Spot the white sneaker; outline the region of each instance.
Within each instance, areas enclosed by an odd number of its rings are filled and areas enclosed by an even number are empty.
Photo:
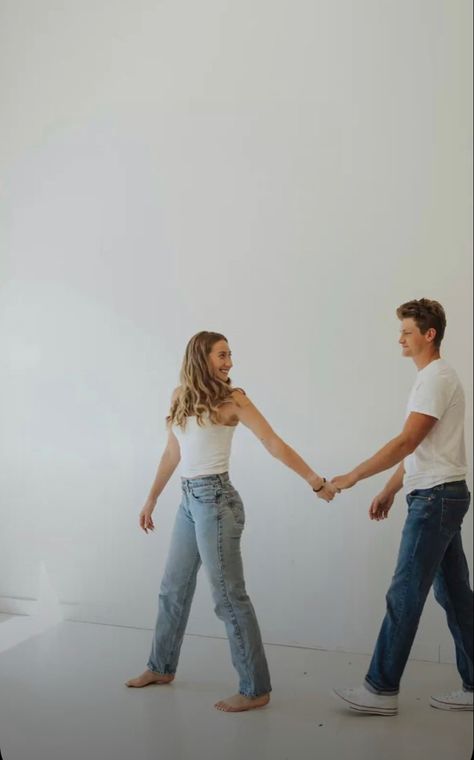
[[[332,693],[337,697],[345,702],[346,706],[353,710],[367,714],[391,716],[398,714],[398,695],[382,695],[374,694],[364,686],[357,688],[334,689]]]
[[[438,709],[444,710],[473,711],[473,692],[458,690],[447,694],[430,697],[430,705]]]

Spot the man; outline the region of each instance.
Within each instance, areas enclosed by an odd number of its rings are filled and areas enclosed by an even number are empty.
[[[455,641],[457,666],[462,680],[462,689],[441,696],[431,697],[430,705],[443,710],[473,710],[473,595],[469,582],[469,573],[461,538],[461,524],[469,506],[470,495],[464,480],[467,468],[464,441],[464,393],[456,373],[440,355],[440,345],[445,331],[446,319],[443,308],[437,301],[422,299],[408,302],[396,309],[401,323],[400,343],[403,355],[412,358],[419,372],[409,398],[405,424],[401,434],[390,441],[373,456],[348,473],[334,478],[332,482],[341,490],[352,487],[359,481],[401,463],[384,488],[374,499],[369,510],[370,519],[379,520],[387,518],[396,493],[404,486],[407,494],[408,514],[403,531],[396,569],[386,598],[387,608],[364,685],[354,689],[336,689],[333,693],[354,710],[370,714],[397,715],[399,685],[409,655],[429,589],[433,584],[435,597],[446,611],[448,625]]]

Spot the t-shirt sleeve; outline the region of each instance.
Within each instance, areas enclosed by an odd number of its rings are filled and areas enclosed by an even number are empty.
[[[417,412],[431,416],[439,420],[443,415],[448,407],[451,399],[453,389],[451,384],[446,378],[439,376],[422,379],[415,389],[410,404],[409,412]]]

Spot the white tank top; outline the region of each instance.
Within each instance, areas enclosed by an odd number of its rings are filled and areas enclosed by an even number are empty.
[[[196,416],[187,417],[185,430],[176,425],[172,427],[180,446],[181,456],[180,468],[181,476],[185,478],[191,478],[206,475],[219,474],[228,472],[232,440],[236,426],[228,426],[216,424],[206,421],[201,427],[197,423]]]

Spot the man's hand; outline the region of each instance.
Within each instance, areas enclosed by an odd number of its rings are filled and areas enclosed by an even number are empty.
[[[325,482],[323,486],[319,491],[315,492],[317,497],[324,500],[324,501],[329,502],[333,500],[334,496],[338,493],[338,489],[330,482]]]
[[[351,472],[341,475],[332,478],[331,482],[339,491],[351,488],[359,481],[353,470]]]
[[[378,521],[387,518],[390,509],[394,501],[395,495],[394,493],[387,493],[383,491],[373,499],[369,509],[369,519]]]

